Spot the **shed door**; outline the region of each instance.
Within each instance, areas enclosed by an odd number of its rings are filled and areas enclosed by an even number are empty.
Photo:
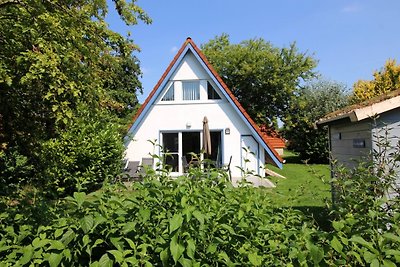
[[[247,172],[252,172],[255,174],[259,174],[258,161],[258,144],[255,139],[251,136],[242,136],[241,139],[241,144],[242,152],[241,150],[242,164],[242,168]]]

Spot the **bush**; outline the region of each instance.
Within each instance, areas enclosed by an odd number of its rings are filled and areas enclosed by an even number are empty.
[[[148,173],[143,182],[134,182],[130,188],[122,184],[106,185],[100,190],[89,194],[78,192],[58,202],[38,202],[30,206],[6,206],[0,214],[0,261],[6,266],[24,265],[105,266],[220,266],[341,266],[348,265],[395,266],[400,263],[400,228],[398,224],[400,217],[398,199],[387,200],[375,189],[381,186],[378,182],[384,177],[377,167],[371,169],[368,165],[362,165],[353,172],[341,171],[342,175],[335,180],[336,187],[343,189],[335,214],[332,231],[319,229],[312,219],[301,212],[290,208],[272,208],[267,191],[244,185],[234,189],[227,179],[227,175],[217,170],[190,169],[187,176],[171,179],[166,171]]]
[[[19,149],[15,147],[7,150],[0,151],[0,195],[6,196],[10,196],[14,194],[20,187],[22,185],[26,183],[26,178],[32,175],[34,167],[27,157],[19,153]]]
[[[29,226],[22,225],[17,229],[4,226],[1,231],[3,248],[0,254],[0,260],[7,261],[10,265],[32,263],[36,265],[49,263],[53,267],[61,263],[65,265],[77,264],[98,266],[117,264],[121,266],[158,265],[206,266],[227,265],[251,266],[312,263],[321,261],[324,251],[315,244],[317,231],[301,212],[290,209],[272,209],[264,191],[256,191],[246,186],[236,189],[224,180],[228,177],[214,171],[198,176],[182,177],[175,180],[165,177],[147,177],[143,183],[134,183],[132,188],[125,188],[121,185],[105,187],[101,190],[88,195],[81,192],[65,199],[62,206],[55,212],[59,214],[50,224],[41,226],[36,230]]]
[[[124,148],[122,142],[122,138],[119,133],[116,125],[110,124],[103,114],[96,118],[92,115],[84,114],[75,119],[57,138],[51,139],[43,143],[41,158],[44,168],[41,179],[43,186],[54,196],[70,194],[75,191],[82,191],[89,192],[100,188],[105,180],[113,179],[122,171],[122,159]]]

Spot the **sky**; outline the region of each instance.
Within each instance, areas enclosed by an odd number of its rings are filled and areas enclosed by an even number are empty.
[[[300,52],[305,52],[318,60],[317,72],[324,78],[345,84],[349,89],[359,79],[372,79],[373,72],[382,68],[388,58],[395,59],[400,65],[400,0],[364,0],[356,1],[334,0],[244,0],[137,0],[137,5],[144,9],[153,21],[149,26],[143,23],[128,27],[120,20],[115,12],[111,11],[107,18],[110,28],[126,36],[130,31],[132,40],[140,47],[141,51],[135,55],[139,58],[143,75],[141,79],[145,91],[138,98],[143,102],[188,36],[199,46],[224,33],[229,34],[231,44],[254,38],[262,38],[277,47],[287,47],[295,41]]]

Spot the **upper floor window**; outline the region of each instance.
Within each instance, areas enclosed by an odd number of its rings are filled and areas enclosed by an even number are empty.
[[[214,99],[221,99],[220,95],[218,94],[214,88],[210,83],[210,82],[207,81],[207,88],[208,98],[209,100]]]
[[[199,81],[184,81],[182,82],[183,94],[183,100],[199,100],[200,98],[200,85]]]
[[[174,101],[174,85],[172,82],[172,84],[167,91],[161,100],[162,101]]]

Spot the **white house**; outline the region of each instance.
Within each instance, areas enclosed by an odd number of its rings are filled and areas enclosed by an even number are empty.
[[[126,161],[137,161],[141,162],[143,158],[148,158],[150,154],[156,154],[162,157],[166,150],[171,156],[166,157],[166,163],[172,167],[172,175],[181,175],[185,169],[185,162],[191,161],[190,151],[200,155],[203,147],[203,120],[207,117],[211,143],[211,153],[209,157],[219,166],[230,163],[232,177],[241,177],[243,174],[240,168],[251,171],[261,176],[265,176],[264,163],[269,162],[282,169],[282,159],[269,143],[260,130],[236,99],[216,72],[208,62],[204,55],[191,39],[188,37],[156,85],[134,117],[128,135],[132,138],[126,141]],[[147,140],[156,141],[156,146]]]

